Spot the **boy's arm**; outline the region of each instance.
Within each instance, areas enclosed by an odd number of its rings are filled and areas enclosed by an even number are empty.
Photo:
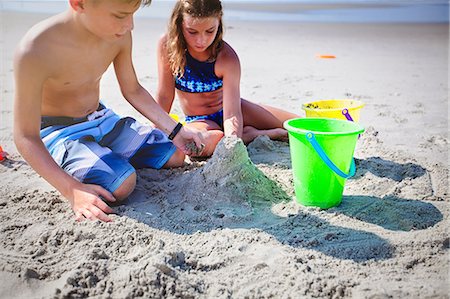
[[[165,46],[167,38],[165,34],[163,37],[161,37],[158,43],[157,50],[158,77],[158,89],[156,95],[156,100],[159,105],[168,113],[170,112],[173,102],[175,94],[175,84],[173,75],[169,65],[166,46]]]
[[[122,93],[126,99],[134,108],[156,125],[156,126],[167,134],[169,134],[173,131],[177,124],[158,104],[149,93],[148,91],[141,86],[137,79],[132,61],[131,52],[132,45],[131,38],[131,32],[124,39],[123,43],[119,52],[114,61],[114,65],[115,71]],[[178,134],[173,138],[173,143],[182,151],[187,155],[196,154],[188,144],[194,142],[198,148],[202,148],[203,137],[201,132],[197,130],[182,127]]]
[[[50,71],[47,63],[39,57],[38,53],[21,49],[17,50],[15,57],[14,65],[15,81],[14,124],[14,140],[18,150],[24,158],[36,172],[59,191],[62,195],[68,199],[75,213],[77,220],[85,218],[107,221],[112,221],[105,213],[111,213],[112,209],[107,206],[99,197],[100,195],[111,201],[115,200],[109,192],[99,186],[82,184],[62,170],[56,163],[51,156],[40,138],[40,126],[42,93],[43,85]]]

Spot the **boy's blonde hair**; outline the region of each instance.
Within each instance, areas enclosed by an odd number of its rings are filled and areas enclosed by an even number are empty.
[[[147,6],[151,4],[152,0],[121,0],[119,1],[130,3],[137,2],[135,3],[140,3],[141,6]],[[94,0],[93,3],[97,3],[101,1],[102,0]]]
[[[139,1],[142,6],[146,6],[151,4],[152,0],[139,0]],[[137,0],[126,0],[126,1],[131,3],[132,2]]]
[[[208,49],[212,52],[208,60],[213,62],[224,45],[222,40],[223,34],[222,14],[223,15],[221,0],[177,0],[170,19],[168,27],[168,36],[166,46],[168,54],[169,65],[172,71],[173,75],[180,77],[184,76],[184,70],[186,63],[185,52],[187,48],[186,42],[184,38],[182,30],[183,14],[187,14],[195,18],[200,18],[215,17],[219,18],[219,26],[214,40]]]

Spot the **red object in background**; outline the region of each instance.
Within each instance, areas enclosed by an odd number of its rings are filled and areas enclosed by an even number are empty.
[[[2,147],[0,145],[0,162],[6,159],[7,153],[3,151]]]

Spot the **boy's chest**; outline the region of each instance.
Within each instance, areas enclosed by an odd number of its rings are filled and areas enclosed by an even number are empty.
[[[66,51],[65,55],[58,60],[54,59],[57,64],[54,74],[50,79],[53,83],[62,87],[75,87],[88,84],[98,83],[102,76],[111,64],[117,54],[117,51],[113,49],[100,49],[96,51],[91,51],[79,49],[76,50]]]

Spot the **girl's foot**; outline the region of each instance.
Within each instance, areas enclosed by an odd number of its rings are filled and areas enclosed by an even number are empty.
[[[282,128],[277,128],[265,130],[260,130],[250,126],[245,126],[243,129],[243,134],[242,138],[245,144],[247,144],[254,140],[256,137],[264,135],[268,136],[269,138],[273,140],[288,141],[288,131]]]

